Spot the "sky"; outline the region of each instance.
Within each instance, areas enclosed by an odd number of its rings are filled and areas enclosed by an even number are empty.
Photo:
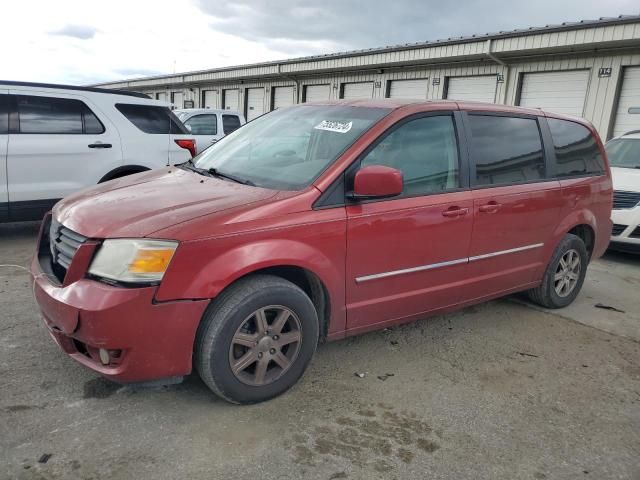
[[[10,0],[3,4],[0,26],[0,42],[3,46],[0,79],[85,85],[108,81],[182,72],[350,50],[440,39],[625,14],[640,14],[640,3],[636,0],[457,0],[453,1],[413,0],[326,0],[319,2],[284,0],[237,0],[225,2],[212,0]]]

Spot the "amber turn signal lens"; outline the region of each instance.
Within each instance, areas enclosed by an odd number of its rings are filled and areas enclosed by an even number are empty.
[[[142,249],[137,252],[136,257],[130,265],[128,270],[133,273],[156,273],[165,272],[172,257],[174,252],[174,249],[156,249],[152,250]]]

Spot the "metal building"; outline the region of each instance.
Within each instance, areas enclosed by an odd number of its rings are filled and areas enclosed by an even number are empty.
[[[302,102],[330,99],[398,97],[429,99],[464,99],[543,108],[552,111],[586,117],[596,126],[604,139],[632,129],[640,129],[640,115],[628,114],[629,106],[640,107],[640,15],[609,18],[465,37],[308,57],[106,83],[100,86],[111,88],[123,88],[145,93],[155,98],[171,101],[178,107],[205,107],[241,110],[249,120],[276,108]]]

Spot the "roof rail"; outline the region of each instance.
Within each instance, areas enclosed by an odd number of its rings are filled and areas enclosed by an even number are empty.
[[[13,81],[8,81],[0,80],[0,86],[22,86],[46,88],[82,91],[111,94],[123,95],[142,98],[151,99],[148,95],[141,93],[124,90],[92,87],[86,87],[69,85],[33,82]]]

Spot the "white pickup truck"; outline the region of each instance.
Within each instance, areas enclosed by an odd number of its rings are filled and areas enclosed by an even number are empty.
[[[196,141],[196,149],[198,154],[225,136],[246,123],[244,116],[237,111],[213,109],[197,109],[177,109],[172,111],[179,118],[189,131]]]

